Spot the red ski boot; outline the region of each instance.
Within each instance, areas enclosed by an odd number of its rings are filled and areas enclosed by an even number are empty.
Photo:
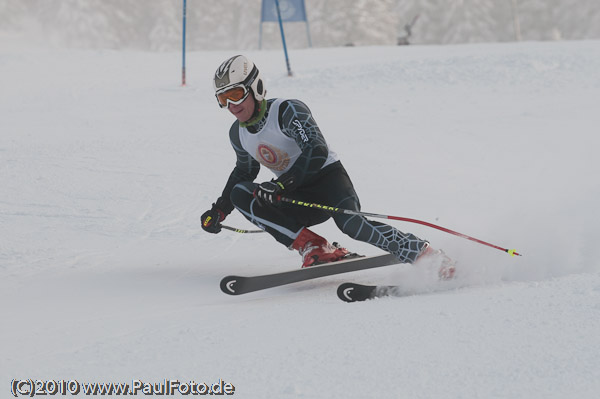
[[[426,262],[431,264],[438,263],[440,264],[438,275],[441,280],[449,280],[453,278],[455,273],[455,264],[457,263],[450,258],[441,250],[435,250],[430,247],[429,243],[427,243],[425,248],[417,258],[416,262]]]
[[[308,267],[324,263],[336,261],[341,259],[348,255],[349,251],[344,248],[331,244],[324,238],[306,228],[304,228],[292,244],[290,248],[298,250],[303,259],[302,268]]]

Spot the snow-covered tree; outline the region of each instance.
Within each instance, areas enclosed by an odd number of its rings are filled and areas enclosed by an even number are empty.
[[[600,0],[315,0],[305,0],[313,46],[325,46],[393,44],[404,33],[404,26],[418,16],[409,42],[416,44],[433,44],[514,40],[513,1],[517,6],[523,40],[581,39],[600,38]],[[180,49],[181,44],[182,0],[0,0],[0,33],[8,32],[34,35],[39,39],[72,46],[98,48],[132,48],[163,51]],[[187,0],[188,8],[187,34],[189,49],[256,49],[258,46],[261,0]],[[297,22],[284,24],[287,44],[291,49],[307,47],[306,24]],[[281,48],[281,41],[278,24],[266,22],[263,26],[263,48]]]
[[[0,0],[0,28],[4,31],[8,31],[17,30],[22,21],[27,18],[27,5],[19,0]]]
[[[155,5],[148,10],[148,23],[144,26],[147,33],[147,45],[151,50],[162,51],[167,51],[181,46],[182,36],[182,20],[183,8],[179,2],[175,2],[171,0],[155,0]]]
[[[121,44],[117,33],[114,27],[116,22],[110,18],[110,10],[100,0],[81,0],[41,1],[28,0],[30,7],[34,2],[36,7],[31,7],[29,11],[38,17],[45,35],[55,43],[63,43],[70,46],[81,47],[98,47],[117,48]]]
[[[523,40],[551,40],[553,37],[553,31],[556,27],[556,23],[552,10],[560,0],[517,0],[521,29]]]
[[[552,8],[554,25],[553,35],[555,39],[577,39],[596,38],[600,37],[600,1],[593,2],[583,7],[580,0],[561,0]],[[579,23],[574,23],[574,21],[579,21]]]
[[[496,22],[493,17],[494,3],[490,0],[446,0],[447,9],[445,25],[448,28],[443,40],[447,43],[455,43],[495,41],[497,29]]]

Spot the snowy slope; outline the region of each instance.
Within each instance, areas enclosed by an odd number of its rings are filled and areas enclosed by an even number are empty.
[[[399,228],[426,238],[461,263],[456,282],[438,283],[429,271],[403,265],[306,282],[239,297],[224,296],[217,285],[225,274],[259,274],[297,268],[300,258],[265,235],[204,234],[198,218],[219,195],[235,160],[226,134],[233,117],[216,106],[209,78],[228,52],[201,52],[189,54],[188,87],[179,87],[179,55],[132,52],[20,49],[7,45],[0,48],[0,298],[2,318],[0,380],[6,393],[12,378],[67,379],[92,382],[161,381],[165,378],[211,382],[222,379],[235,385],[235,396],[243,398],[462,398],[595,398],[600,389],[600,268],[597,251],[600,220],[599,148],[600,41],[459,46],[334,48],[295,51],[290,54],[295,78],[287,78],[281,52],[249,52],[266,78],[269,95],[299,98],[308,103],[331,146],[339,153],[354,182],[365,211],[424,219],[523,253],[522,259],[423,226],[395,223]],[[407,296],[346,305],[335,297],[336,285],[345,281],[401,284]],[[365,255],[380,253],[376,248],[350,240],[329,221],[314,230]],[[232,213],[227,224],[252,229],[242,217]]]

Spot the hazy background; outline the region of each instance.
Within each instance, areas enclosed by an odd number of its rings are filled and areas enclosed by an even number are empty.
[[[313,46],[320,47],[348,45],[384,45],[395,44],[399,36],[405,35],[404,26],[418,15],[410,42],[415,44],[440,44],[482,42],[502,42],[516,40],[515,11],[518,17],[521,40],[572,40],[600,38],[600,1],[595,0],[314,0],[305,0]],[[182,0],[0,0],[0,35],[4,43],[31,43],[57,46],[164,51],[177,50],[181,45]],[[240,49],[247,50],[258,48],[261,0],[188,0],[188,45],[190,50]],[[302,48],[308,46],[305,23],[285,23],[286,40],[291,48]],[[263,28],[263,48],[280,48],[281,44],[277,23],[264,23]]]

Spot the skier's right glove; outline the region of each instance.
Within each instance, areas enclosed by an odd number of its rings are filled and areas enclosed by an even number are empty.
[[[284,174],[278,179],[261,183],[255,190],[253,194],[261,206],[267,205],[277,207],[281,204],[281,198],[284,193],[288,193],[292,191],[296,188],[296,180],[294,176],[290,174]]]
[[[275,180],[263,182],[256,188],[253,194],[257,199],[258,203],[262,206],[268,205],[277,207],[280,203],[281,194],[282,194],[285,188],[282,183]]]
[[[202,228],[207,232],[211,233],[216,234],[220,232],[222,227],[220,222],[224,220],[227,215],[219,208],[217,204],[213,204],[211,209],[205,212],[201,217]]]

